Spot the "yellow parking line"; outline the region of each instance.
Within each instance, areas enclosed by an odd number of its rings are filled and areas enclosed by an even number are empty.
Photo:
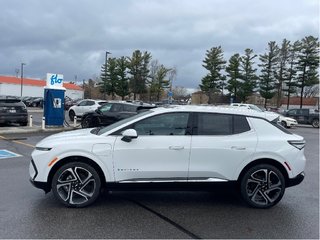
[[[19,144],[33,148],[36,146],[30,144],[19,141],[13,140],[11,140],[2,136],[0,136],[0,138],[4,139],[5,140],[13,142]]]

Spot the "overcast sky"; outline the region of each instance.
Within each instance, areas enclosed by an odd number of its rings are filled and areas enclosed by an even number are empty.
[[[268,42],[273,40],[281,43],[282,39],[286,38],[292,41],[299,40],[308,35],[319,36],[319,0],[313,0],[54,0],[0,0],[1,13],[0,18],[0,75],[15,75],[15,69],[20,68],[21,62],[25,62],[24,72],[26,77],[39,78],[44,78],[47,72],[64,74],[64,81],[74,81],[76,74],[79,81],[100,75],[100,69],[105,60],[105,50],[112,52],[112,57],[129,56],[137,49],[150,52],[154,60],[156,59],[167,67],[177,67],[177,77],[173,85],[191,88],[197,88],[206,72],[202,65],[206,51],[212,47],[222,46],[226,61],[234,53],[243,53],[245,48],[252,48],[258,55],[265,51]]]

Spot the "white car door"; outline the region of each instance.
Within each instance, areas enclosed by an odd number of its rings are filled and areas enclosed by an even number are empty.
[[[188,177],[189,181],[216,181],[233,180],[234,173],[243,161],[250,159],[255,151],[257,143],[257,137],[255,132],[251,130],[246,118],[243,116],[237,116],[222,114],[198,113],[195,118],[196,119],[197,127],[192,138],[192,146],[190,158],[189,176]]]
[[[191,135],[186,135],[188,126],[189,113],[165,113],[167,114],[158,115],[139,121],[129,127],[134,129],[138,132],[138,137],[130,142],[126,142],[122,140],[122,136],[118,136],[115,142],[113,155],[115,180],[119,182],[166,182],[187,181],[189,160],[190,153]]]

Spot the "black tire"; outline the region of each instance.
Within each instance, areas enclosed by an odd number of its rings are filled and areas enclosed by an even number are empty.
[[[101,189],[101,182],[100,177],[96,170],[88,164],[80,162],[73,162],[64,165],[57,170],[52,179],[52,183],[51,185],[53,193],[56,199],[64,205],[68,207],[83,207],[87,206],[91,204],[99,197]]]
[[[74,121],[75,113],[73,110],[70,110],[69,113],[69,117],[70,121]]]
[[[281,124],[283,127],[288,128],[287,123],[284,121],[282,121]]]
[[[313,119],[312,122],[312,126],[315,128],[319,128],[319,119]]]
[[[83,128],[90,128],[92,125],[92,118],[88,117],[85,117],[81,122],[82,129]]]
[[[27,126],[28,122],[22,122],[21,121],[20,126]]]
[[[243,176],[240,180],[240,187],[241,195],[243,199],[246,203],[252,207],[259,208],[269,208],[277,204],[282,198],[284,194],[285,190],[285,180],[283,174],[275,167],[271,165],[267,164],[259,164],[249,169]]]

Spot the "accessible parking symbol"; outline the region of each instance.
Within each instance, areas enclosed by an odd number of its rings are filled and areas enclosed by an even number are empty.
[[[17,154],[7,150],[1,149],[0,150],[0,159],[11,158],[15,157],[19,157],[22,155]]]

